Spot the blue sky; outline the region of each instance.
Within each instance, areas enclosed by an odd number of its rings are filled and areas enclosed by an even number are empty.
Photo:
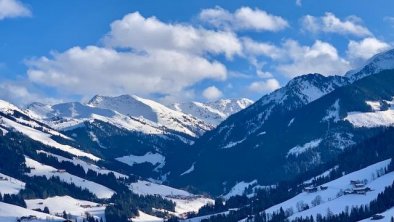
[[[283,0],[236,1],[192,1],[174,0],[168,1],[146,0],[142,1],[122,0],[113,1],[103,0],[90,1],[86,0],[19,0],[0,0],[0,98],[20,104],[26,104],[33,101],[54,102],[77,100],[85,101],[96,94],[112,95],[133,94],[166,102],[194,100],[206,101],[221,98],[247,97],[255,100],[285,84],[292,78],[305,73],[317,72],[325,75],[342,74],[361,65],[368,57],[392,47],[394,43],[394,2],[385,0],[366,1],[354,0],[341,1]]]

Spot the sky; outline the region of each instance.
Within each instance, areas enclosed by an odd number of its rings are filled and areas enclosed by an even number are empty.
[[[327,1],[305,0],[246,0],[240,1],[216,0],[112,0],[0,0],[0,98],[22,106],[32,102],[55,103],[71,101],[86,101],[96,94],[112,96],[124,94],[132,94],[166,103],[185,101],[211,101],[222,98],[249,98],[254,100],[283,86],[291,79],[303,74],[318,73],[325,75],[341,75],[364,64],[366,60],[377,53],[390,49],[394,44],[394,2],[387,0],[333,0]]]

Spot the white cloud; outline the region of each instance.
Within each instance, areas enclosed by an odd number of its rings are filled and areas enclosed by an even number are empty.
[[[40,102],[49,103],[57,102],[61,101],[54,98],[49,98],[40,93],[39,93],[35,90],[30,89],[29,84],[25,82],[7,81],[8,82],[4,82],[0,83],[0,99],[8,101],[21,106],[26,105],[30,103],[40,101]]]
[[[113,95],[125,93],[144,95],[149,95],[150,93],[171,94],[177,94],[182,92],[186,88],[204,79],[208,79],[225,80],[227,73],[225,66],[218,62],[214,61],[209,61],[205,58],[190,54],[166,50],[155,50],[151,52],[144,53],[128,52],[119,52],[113,49],[90,46],[85,48],[75,47],[61,53],[54,53],[51,58],[44,57],[28,61],[28,77],[33,82],[49,86],[56,87],[57,90],[76,95],[85,95],[102,94]]]
[[[203,96],[207,99],[211,101],[214,100],[219,99],[223,94],[218,88],[214,86],[209,86],[211,87],[207,87],[202,93]]]
[[[0,0],[0,20],[2,20],[8,18],[22,17],[31,16],[31,11],[24,5],[21,2],[17,0]]]
[[[222,81],[227,78],[227,69],[222,63],[210,58],[210,55],[222,54],[230,58],[236,54],[242,54],[242,46],[236,35],[230,32],[218,31],[213,31],[182,24],[170,24],[162,22],[154,17],[145,18],[137,12],[127,15],[111,24],[111,30],[104,38],[105,47],[89,46],[82,48],[77,46],[62,52],[57,52],[48,57],[34,58],[27,62],[28,66],[28,77],[32,82],[53,87],[70,95],[90,96],[96,94],[116,95],[125,93],[146,96],[157,94],[163,95],[164,100],[168,100],[187,94],[197,82],[208,79]],[[188,93],[190,97],[194,93]]]
[[[282,30],[288,27],[288,22],[284,18],[270,14],[265,11],[261,10],[257,8],[253,9],[249,7],[242,7],[238,9],[233,13],[219,7],[214,7],[216,8],[211,8],[202,10],[199,16],[200,20],[215,27],[221,28],[229,30],[236,30],[234,31],[243,30],[266,31],[274,31],[274,32]]]
[[[362,40],[358,42],[356,41],[351,40],[348,45],[347,53],[350,60],[356,61],[359,60],[364,60],[368,59],[378,53],[387,50],[391,47],[388,43],[382,41],[375,38],[370,37]]]
[[[159,49],[164,50],[171,50],[184,51],[189,53],[200,54],[208,52],[214,54],[224,54],[229,58],[236,54],[240,54],[242,50],[241,44],[236,35],[231,32],[219,31],[213,31],[182,24],[168,24],[161,21],[154,17],[144,18],[138,11],[125,16],[120,20],[114,21],[111,25],[111,31],[104,39],[105,45],[113,47],[131,48],[138,50],[145,50],[150,51]]]
[[[264,42],[258,42],[253,40],[249,38],[243,38],[242,41],[243,45],[243,49],[244,55],[249,56],[260,56],[262,55],[275,59],[279,58],[283,56],[283,52],[281,49],[274,45],[270,43]]]
[[[294,77],[299,75],[311,73],[319,73],[325,75],[343,74],[350,69],[350,63],[345,59],[340,57],[335,47],[328,43],[317,40],[312,46],[302,46],[297,42],[293,40],[287,40],[283,45],[282,50],[286,51],[286,55],[289,62],[285,63],[280,63],[277,67],[278,71],[283,73],[290,77]]]
[[[251,83],[248,88],[249,88],[250,91],[261,93],[268,93],[280,88],[280,86],[279,82],[275,79],[271,78],[264,81],[256,81]]]
[[[324,32],[327,33],[337,33],[343,35],[352,35],[360,37],[372,36],[372,33],[365,27],[361,23],[361,19],[357,17],[353,16],[347,17],[346,19],[342,20],[336,17],[333,13],[327,12],[324,16],[320,17],[310,16],[312,15],[307,15],[302,18],[302,24],[305,30],[314,33]]]

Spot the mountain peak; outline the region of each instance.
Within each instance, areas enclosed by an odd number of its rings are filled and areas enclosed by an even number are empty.
[[[390,49],[390,50],[379,53],[367,60],[364,65],[357,69],[349,71],[344,76],[348,77],[351,82],[353,82],[369,75],[372,75],[380,72],[381,71],[390,69],[394,69],[394,49]]]

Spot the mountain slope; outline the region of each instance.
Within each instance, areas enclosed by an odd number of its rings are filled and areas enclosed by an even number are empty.
[[[338,83],[335,90],[320,98],[313,95],[323,95],[318,93],[299,94],[296,88],[292,88],[289,95],[287,91],[293,86],[300,86],[297,82],[304,78],[316,77],[316,75],[305,76],[293,80],[285,87],[263,98],[250,107],[232,116],[221,124],[218,128],[201,137],[195,144],[195,149],[201,150],[200,154],[196,159],[193,172],[177,178],[183,184],[190,183],[204,189],[219,193],[226,192],[220,187],[231,188],[236,181],[251,181],[258,178],[261,183],[268,185],[286,177],[291,177],[312,167],[325,162],[339,153],[345,148],[381,130],[385,125],[376,128],[374,125],[366,127],[360,127],[347,120],[356,112],[361,113],[372,112],[379,116],[380,112],[387,115],[391,115],[391,106],[394,93],[394,76],[393,71],[386,71],[367,77],[348,85],[345,80],[339,82],[346,86],[340,87]],[[375,110],[370,106],[371,102],[381,104],[382,110]],[[331,82],[326,92],[334,88]],[[331,77],[337,82],[340,77]],[[205,180],[210,182],[200,183]]]
[[[168,129],[186,134],[193,137],[199,136],[207,130],[209,130],[213,127],[192,116],[173,110],[161,104],[151,100],[141,98],[136,96],[123,95],[116,97],[96,96],[89,101],[87,105],[94,107],[107,109],[115,111],[124,115],[131,116],[136,118],[141,117],[157,124],[164,126]]]
[[[189,114],[210,124],[216,126],[220,124],[224,120],[231,115],[240,111],[244,109],[253,103],[251,100],[244,98],[240,99],[221,99],[216,101],[204,103],[200,102],[196,102],[178,103],[172,104],[173,108],[178,111]]]

